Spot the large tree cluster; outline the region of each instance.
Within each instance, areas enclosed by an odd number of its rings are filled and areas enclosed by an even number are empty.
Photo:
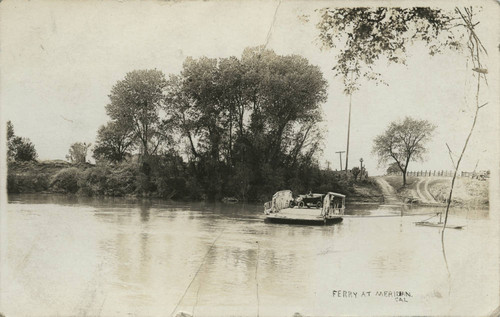
[[[137,154],[149,174],[154,174],[156,167],[166,165],[157,161],[161,157],[182,157],[191,178],[201,186],[208,197],[215,197],[224,192],[233,194],[247,199],[249,195],[255,198],[260,191],[281,189],[294,175],[294,171],[303,163],[310,165],[318,151],[321,138],[321,103],[326,100],[326,82],[320,69],[301,56],[293,55],[282,56],[260,47],[246,49],[241,57],[215,58],[186,58],[181,73],[169,75],[167,79],[160,70],[136,70],[129,73],[113,87],[106,110],[111,120],[99,129],[94,155],[97,159],[118,162],[133,154]]]

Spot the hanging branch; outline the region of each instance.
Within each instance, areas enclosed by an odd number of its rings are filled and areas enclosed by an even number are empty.
[[[487,85],[486,75],[488,71],[483,66],[480,59],[482,54],[487,55],[487,52],[479,38],[475,32],[475,27],[479,24],[473,22],[473,12],[472,7],[468,8],[464,8],[465,13],[458,8],[454,9],[460,16],[464,23],[463,25],[467,30],[469,36],[467,45],[473,65],[472,70],[477,73],[477,82],[475,98],[475,102],[476,106],[473,121],[470,130],[466,139],[460,155],[455,166],[454,164],[455,169],[447,202],[442,233],[442,238],[444,237],[444,233],[446,226],[455,182],[459,167],[475,127],[480,109],[486,105],[487,103],[480,105],[479,99],[481,87],[481,81],[483,78]]]
[[[449,155],[452,162],[454,168],[456,168],[456,164],[455,163],[452,154],[453,156],[453,154],[448,144],[446,142],[446,145],[448,149]]]

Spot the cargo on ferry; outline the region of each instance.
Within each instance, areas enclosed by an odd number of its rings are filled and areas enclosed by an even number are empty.
[[[323,225],[341,222],[343,218],[345,207],[345,195],[337,193],[331,192],[324,194],[315,194],[311,193],[294,198],[293,194],[291,190],[283,190],[274,194],[271,201],[264,203],[264,212],[266,216],[266,221],[274,223],[305,224]]]

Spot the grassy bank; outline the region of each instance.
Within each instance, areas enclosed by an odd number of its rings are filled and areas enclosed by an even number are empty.
[[[384,178],[394,189],[395,193],[399,200],[403,202],[408,197],[416,197],[417,195],[415,189],[416,184],[418,183],[419,179],[418,177],[414,177],[408,176],[406,180],[406,186],[403,186],[403,181],[402,176],[384,176]]]
[[[468,178],[457,178],[454,188],[452,200],[452,204],[456,205],[473,207],[474,206],[485,206],[489,204],[489,180],[484,181]],[[449,192],[451,184],[451,179],[447,179],[446,181],[440,181],[430,182],[429,186],[429,190],[434,197],[439,202],[446,202],[449,196]]]
[[[363,203],[383,203],[384,199],[381,190],[376,183],[371,177],[367,179],[362,181],[358,181],[353,183],[353,188],[352,192],[348,195],[346,199],[348,202]]]
[[[94,165],[90,164],[72,164],[62,161],[45,161],[41,162],[13,162],[9,163],[7,188],[9,193],[58,193],[91,196],[104,196],[121,197],[125,196],[144,197],[152,197],[179,200],[197,200],[206,199],[203,187],[197,179],[188,177],[181,169],[176,173],[169,173],[164,171],[154,172],[147,175],[138,163],[128,162],[113,165],[107,164]],[[257,198],[246,198],[237,196],[238,188],[233,188],[225,196],[235,196],[242,201],[266,201],[278,190],[285,189],[292,189],[296,194],[308,192],[310,189],[314,192],[325,192],[332,191],[346,194],[348,201],[374,203],[382,201],[382,196],[379,189],[371,179],[366,179],[362,181],[354,181],[352,175],[331,171],[317,171],[314,175],[310,175],[312,180],[310,187],[306,188],[297,182],[290,183],[284,188],[265,188]]]
[[[403,185],[403,181],[401,176],[385,176],[384,178],[394,189],[396,194],[401,201],[403,201],[408,197],[418,197],[416,186],[421,179],[429,180],[427,188],[429,194],[435,199],[437,203],[446,203],[449,196],[449,192],[451,184],[451,178],[449,177],[431,178],[407,177],[407,184],[405,188]],[[452,205],[459,206],[485,206],[489,204],[489,181],[484,181],[468,178],[457,178],[455,184],[452,200]]]

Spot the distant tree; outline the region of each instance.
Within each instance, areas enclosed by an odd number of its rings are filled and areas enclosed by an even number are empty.
[[[395,174],[401,172],[401,170],[396,162],[394,162],[390,164],[386,171],[387,176],[388,175]]]
[[[357,178],[361,171],[359,167],[356,166],[351,169],[351,173],[353,174],[355,180],[357,180]]]
[[[154,69],[152,70],[135,70],[127,73],[124,79],[117,82],[113,87],[109,96],[110,102],[106,107],[107,113],[119,128],[124,131],[131,130],[144,158],[156,153],[166,139],[168,139],[168,122],[160,116],[161,106],[165,98],[164,91],[166,84],[166,80],[164,74],[158,70]]]
[[[15,159],[15,155],[16,151],[14,143],[15,134],[14,133],[14,129],[13,125],[10,120],[7,123],[7,135],[8,151],[7,156],[9,161],[14,161]]]
[[[401,122],[392,122],[384,133],[378,136],[374,139],[373,153],[378,155],[380,165],[393,160],[397,165],[403,174],[403,186],[406,186],[406,173],[410,161],[422,160],[426,150],[425,145],[431,138],[436,126],[425,120],[418,120],[407,117]]]
[[[93,151],[93,155],[96,160],[105,160],[113,162],[120,162],[128,155],[133,148],[134,139],[133,130],[129,127],[125,125],[121,125],[116,121],[112,121],[107,124],[99,128],[95,147]]]
[[[71,144],[69,151],[69,153],[70,154],[66,155],[66,159],[70,161],[72,163],[86,163],[87,152],[91,145],[89,142],[89,144],[78,142]]]
[[[7,136],[8,150],[7,155],[9,161],[34,161],[37,157],[37,153],[35,148],[31,141],[27,138],[20,137],[15,135],[14,130],[13,124],[9,120],[7,123]]]
[[[365,166],[363,166],[360,174],[360,181],[363,176],[366,180],[369,177],[367,169],[366,170]]]
[[[9,120],[7,123],[7,136],[8,140],[9,140],[14,137],[14,128],[12,122]]]
[[[37,156],[37,154],[36,150],[34,146],[28,138],[15,137],[14,142],[13,141],[16,151],[15,155],[14,157],[16,161],[32,161],[36,160]]]

